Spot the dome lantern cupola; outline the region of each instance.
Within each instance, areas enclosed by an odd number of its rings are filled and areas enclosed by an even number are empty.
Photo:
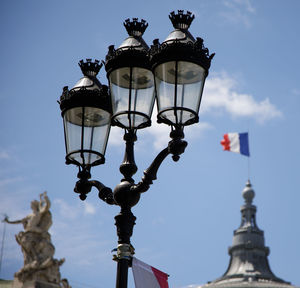
[[[249,180],[248,180],[245,187],[242,192],[245,202],[241,207],[241,223],[239,228],[234,231],[233,242],[231,247],[229,247],[228,252],[230,256],[230,262],[226,271],[223,276],[200,287],[205,288],[231,288],[235,287],[237,288],[244,287],[253,288],[251,287],[285,288],[294,287],[289,283],[275,276],[271,270],[268,262],[269,248],[265,246],[264,232],[257,227],[256,220],[256,206],[251,203],[255,197],[255,193]]]

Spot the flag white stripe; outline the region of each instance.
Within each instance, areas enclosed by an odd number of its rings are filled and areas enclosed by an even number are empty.
[[[160,288],[160,286],[156,277],[153,272],[152,267],[147,264],[133,257],[132,262],[132,269],[134,278],[135,286],[137,288]]]
[[[240,153],[240,144],[239,133],[228,133],[228,137],[230,141],[230,150],[231,152]]]

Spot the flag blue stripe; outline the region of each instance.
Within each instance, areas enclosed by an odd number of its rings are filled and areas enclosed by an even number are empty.
[[[240,152],[241,154],[246,156],[250,156],[249,150],[248,133],[239,133],[240,147]]]

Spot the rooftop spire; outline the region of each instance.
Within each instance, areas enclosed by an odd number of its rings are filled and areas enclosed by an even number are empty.
[[[229,248],[230,262],[226,272],[223,276],[202,287],[243,287],[239,285],[240,283],[244,287],[265,287],[266,282],[268,283],[268,287],[294,287],[288,283],[274,275],[271,270],[268,262],[269,248],[265,246],[264,232],[257,227],[256,220],[256,206],[251,203],[255,197],[255,193],[249,180],[248,180],[245,187],[242,192],[242,195],[245,201],[244,205],[241,206],[241,223],[239,228],[234,231],[233,242],[232,246]]]
[[[243,198],[245,199],[245,203],[247,204],[251,204],[254,197],[255,197],[255,193],[253,189],[252,188],[250,181],[251,180],[248,180],[245,187],[242,192]]]

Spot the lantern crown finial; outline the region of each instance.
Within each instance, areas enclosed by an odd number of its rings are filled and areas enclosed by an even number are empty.
[[[98,60],[95,59],[94,63],[93,61],[92,63],[92,59],[86,59],[86,62],[83,61],[85,60],[80,60],[78,64],[80,66],[81,70],[85,77],[86,76],[96,76],[100,70],[103,64]]]
[[[129,18],[127,19],[126,19],[124,23],[123,23],[127,31],[130,36],[142,36],[144,32],[148,26],[148,23],[143,19],[140,20],[142,21],[138,21],[138,18],[132,18],[132,20],[131,22]]]
[[[185,13],[184,14],[184,10],[178,10],[178,12],[176,15],[174,11],[170,13],[169,18],[171,21],[175,29],[182,29],[187,30],[190,26],[192,22],[195,17],[190,11],[188,11]]]

